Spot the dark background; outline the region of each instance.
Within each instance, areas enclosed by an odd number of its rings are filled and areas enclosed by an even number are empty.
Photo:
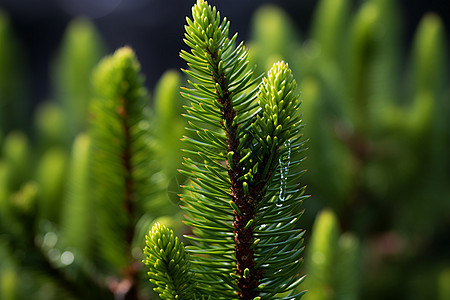
[[[130,45],[136,52],[147,80],[147,86],[152,90],[155,83],[164,71],[170,68],[179,68],[184,64],[177,54],[184,46],[182,41],[186,16],[190,15],[190,9],[195,1],[169,0],[0,0],[0,8],[9,14],[15,33],[23,45],[31,77],[31,96],[34,104],[51,97],[49,79],[49,67],[59,48],[65,28],[73,17],[83,15],[92,18],[105,41],[109,52],[124,45]],[[231,31],[240,33],[240,39],[248,39],[251,16],[258,7],[267,3],[276,4],[284,8],[298,26],[303,35],[307,32],[317,0],[281,0],[277,1],[249,0],[235,0],[219,1],[208,1],[213,5],[218,6],[223,16],[227,16],[231,22]],[[422,16],[427,12],[433,11],[440,15],[445,24],[447,35],[450,31],[450,11],[447,0],[399,0],[403,16],[404,46],[409,47],[413,33]],[[353,0],[355,8],[362,1]]]

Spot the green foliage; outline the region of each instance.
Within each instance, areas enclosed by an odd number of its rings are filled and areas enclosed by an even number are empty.
[[[66,153],[63,148],[55,147],[46,151],[40,160],[36,168],[35,180],[39,186],[38,201],[40,217],[55,223],[59,223],[61,204],[60,200],[66,183],[65,181],[66,177],[67,162],[68,158]]]
[[[356,236],[350,233],[344,233],[339,237],[338,244],[338,259],[336,262],[337,278],[336,283],[336,299],[355,300],[360,298],[361,264],[362,261],[361,256],[361,250],[360,243]]]
[[[133,299],[157,296],[140,283],[146,281],[139,262],[145,234],[155,219],[171,223],[175,205],[167,205],[167,187],[175,171],[168,171],[170,163],[181,160],[179,152],[167,151],[163,161],[152,149],[165,143],[165,147],[172,147],[182,136],[182,118],[170,113],[171,107],[158,109],[157,114],[165,117],[149,119],[153,115],[148,106],[148,94],[143,85],[143,77],[139,72],[139,64],[130,48],[119,49],[116,54],[103,60],[93,75],[95,98],[91,101],[91,69],[99,54],[98,40],[91,23],[86,20],[77,20],[69,26],[61,55],[57,61],[58,79],[56,96],[60,102],[46,102],[38,108],[35,117],[34,139],[29,140],[28,135],[21,131],[10,131],[1,138],[0,165],[0,261],[11,261],[8,265],[0,263],[0,282],[2,286],[2,299],[28,299],[32,293],[34,299],[111,299],[121,297]],[[179,79],[161,85],[157,101],[179,105],[180,98],[172,92],[179,89]],[[168,129],[165,136],[156,135],[154,130],[173,123],[180,125],[172,132]],[[80,133],[69,150],[73,135],[84,129],[88,114],[90,119],[88,132]],[[71,133],[67,126],[73,127]],[[91,106],[89,113],[86,105]]]
[[[343,52],[343,48],[335,46],[342,42],[342,39],[345,35],[345,31],[348,21],[349,12],[350,8],[350,4],[348,0],[325,0],[319,2],[314,15],[312,27],[312,35],[314,40],[320,48],[320,60],[322,63],[342,65]]]
[[[291,61],[294,57],[298,56],[298,51],[299,44],[296,31],[286,13],[282,10],[272,5],[267,5],[259,9],[254,15],[251,28],[255,40],[249,44],[250,55],[249,60],[256,65],[258,72],[264,72],[272,66],[276,61],[283,60]]]
[[[190,271],[189,259],[183,244],[174,235],[172,230],[156,222],[146,239],[146,245],[144,252],[146,259],[142,262],[149,267],[150,271],[148,274],[152,283],[156,285],[155,291],[158,293],[161,299],[195,299],[194,292],[195,288]]]
[[[309,291],[304,298],[314,300],[337,299],[359,299],[359,283],[361,256],[359,243],[355,236],[349,233],[341,234],[339,228],[337,217],[332,211],[327,209],[320,212],[317,216],[314,224],[312,228],[313,232],[306,262],[306,267],[308,275],[308,279],[305,284]]]
[[[113,55],[102,60],[94,74],[94,82],[96,94],[90,111],[91,119],[90,133],[92,137],[93,161],[93,178],[96,182],[96,201],[99,209],[100,247],[108,267],[117,270],[123,268],[128,265],[131,258],[121,255],[130,251],[129,247],[134,237],[134,227],[145,208],[149,198],[152,186],[149,166],[152,155],[149,146],[149,123],[144,113],[144,108],[147,103],[147,92],[143,86],[143,78],[139,71],[140,67],[131,48],[121,48]]]
[[[427,91],[436,91],[442,88],[444,76],[444,66],[442,63],[445,59],[445,39],[442,22],[438,16],[433,14],[427,14],[423,19],[419,25],[414,42],[413,55],[414,72],[413,85],[417,93],[423,93]]]
[[[336,217],[331,211],[322,211],[317,217],[313,226],[314,234],[311,239],[309,251],[310,260],[307,261],[308,275],[308,279],[307,283],[309,291],[306,297],[312,299],[334,299],[334,276],[333,276],[336,259],[336,250],[339,234],[338,229],[338,225]]]
[[[90,101],[93,95],[91,80],[91,74],[94,68],[104,54],[104,47],[100,36],[92,23],[88,19],[82,18],[77,18],[70,22],[66,30],[53,72],[53,78],[55,89],[55,96],[65,111],[66,122],[65,127],[66,135],[69,133],[70,142],[76,133],[87,128],[87,114]]]
[[[0,293],[1,299],[10,300],[12,300],[17,299],[16,294],[17,286],[18,282],[17,273],[15,269],[13,268],[6,268],[1,275],[0,280]]]
[[[185,42],[191,49],[190,53],[182,49],[181,56],[188,64],[190,70],[183,70],[189,77],[190,88],[183,88],[183,96],[190,101],[185,117],[189,119],[188,133],[183,140],[193,148],[185,151],[185,159],[182,171],[190,180],[181,196],[184,210],[188,212],[186,224],[192,227],[193,235],[185,236],[192,242],[186,249],[191,255],[192,271],[200,296],[218,299],[299,299],[305,292],[295,292],[296,287],[304,280],[299,275],[299,269],[302,264],[303,232],[298,226],[304,190],[298,183],[298,178],[303,172],[299,167],[302,157],[301,122],[296,84],[289,66],[283,62],[274,63],[259,87],[255,85],[261,78],[253,76],[254,70],[249,64],[247,52],[242,43],[236,45],[237,35],[229,36],[229,21],[220,18],[220,13],[206,2],[199,0],[192,9],[192,19],[187,18]],[[158,262],[155,257],[158,252],[171,253],[172,242],[164,249],[161,243],[155,241],[173,240],[172,233],[158,228],[150,233],[145,251],[150,269],[150,280],[158,285],[157,290],[163,299],[179,293],[175,280],[189,282],[191,278],[181,265],[183,271],[175,276],[165,267],[171,259],[184,259],[183,255],[163,257]]]
[[[308,146],[311,151],[308,151],[308,156],[305,162],[305,168],[308,169],[307,177],[315,182],[320,182],[320,189],[321,195],[326,199],[334,199],[330,205],[335,209],[340,210],[345,204],[346,198],[350,193],[352,182],[352,162],[351,153],[339,143],[330,125],[333,121],[332,117],[326,116],[330,109],[323,99],[327,97],[326,92],[321,89],[322,82],[313,76],[307,76],[301,83],[304,98],[309,100],[303,103],[304,119],[305,128],[304,133],[308,138]],[[335,157],[341,157],[337,161]],[[320,204],[316,202],[316,205]]]
[[[410,50],[402,31],[402,14],[395,0],[366,0],[357,5],[349,0],[321,0],[314,13],[309,34],[298,31],[290,17],[300,12],[286,12],[274,5],[261,7],[253,17],[248,50],[230,30],[229,23],[204,1],[198,1],[187,24],[185,39],[189,49],[180,53],[188,64],[189,87],[179,92],[183,74],[170,70],[163,74],[150,98],[135,55],[129,48],[121,49],[101,62],[92,78],[92,71],[104,52],[100,37],[91,21],[79,17],[69,24],[52,66],[52,100],[39,105],[30,119],[26,60],[6,11],[0,14],[0,298],[8,300],[99,299],[181,299],[298,299],[307,288],[306,299],[448,299],[448,238],[450,161],[447,154],[450,144],[448,42],[442,21],[437,14],[425,14],[413,36]],[[313,196],[304,204],[309,212],[300,218],[307,233],[298,228],[305,183]],[[302,271],[303,237],[309,242]],[[300,129],[308,141],[308,152],[304,152]],[[300,114],[296,77],[303,101]],[[302,283],[301,273],[307,273],[309,278]],[[185,226],[178,220],[186,213]]]
[[[180,186],[185,180],[185,176],[176,171],[181,167],[182,159],[182,153],[180,150],[182,146],[181,139],[185,133],[187,124],[186,120],[180,117],[183,111],[183,107],[186,101],[180,96],[180,88],[182,76],[179,72],[172,70],[168,70],[162,75],[155,88],[153,100],[154,104],[154,111],[152,117],[153,122],[151,126],[154,137],[154,151],[155,157],[161,166],[161,171],[153,176],[159,176],[161,180],[167,182],[166,186],[162,187],[166,192],[159,201],[162,205],[160,206],[172,208],[166,205],[168,201],[179,205],[179,199],[178,195],[181,191]],[[154,203],[158,203],[157,199]]]
[[[57,103],[51,102],[47,102],[40,105],[35,112],[34,125],[34,133],[36,138],[37,144],[36,148],[38,153],[42,153],[51,148],[65,146],[67,145],[67,138],[65,114],[64,110]]]
[[[448,235],[448,201],[450,194],[448,187],[450,164],[446,152],[450,144],[449,128],[447,39],[441,19],[435,14],[426,14],[417,28],[410,50],[403,50],[402,14],[396,1],[378,0],[365,1],[353,9],[349,1],[321,0],[318,4],[310,32],[303,41],[298,34],[284,40],[283,45],[266,45],[267,50],[256,48],[259,62],[279,56],[284,57],[292,44],[297,43],[297,55],[291,55],[290,63],[302,90],[305,136],[308,140],[308,158],[303,166],[309,170],[303,177],[313,196],[307,203],[308,211],[319,211],[325,207],[331,207],[346,234],[353,234],[367,254],[357,260],[363,265],[355,279],[344,280],[344,273],[326,272],[331,278],[316,279],[311,264],[310,252],[306,253],[309,297],[322,293],[330,299],[337,299],[345,294],[366,299],[389,299],[410,298],[414,295],[435,295],[436,278],[434,269],[442,263],[442,256],[430,257],[425,249],[448,252],[448,248],[441,243],[442,235]],[[256,14],[254,24],[258,24],[250,44],[270,43],[271,40],[258,34],[266,25],[258,22],[260,14],[271,15],[265,8]],[[330,257],[341,256],[338,242],[330,250]],[[340,269],[339,264],[350,258],[331,262],[332,269]],[[313,228],[312,236],[327,234]],[[316,284],[329,288],[312,288]],[[429,278],[427,283],[417,279]],[[284,32],[294,31],[285,27]],[[403,282],[415,282],[407,286]],[[345,289],[359,292],[344,292]],[[278,14],[274,8],[271,14]]]
[[[19,188],[22,182],[30,178],[29,173],[29,167],[31,163],[31,152],[28,138],[23,132],[17,131],[13,131],[8,134],[4,139],[2,146],[2,155],[11,171],[11,174],[8,176],[7,185],[10,191],[13,191]]]
[[[169,70],[163,74],[156,86],[154,94],[154,118],[157,118],[154,130],[156,141],[155,143],[157,148],[155,151],[164,166],[164,171],[168,177],[176,176],[176,171],[179,167],[182,159],[180,150],[181,146],[181,137],[184,135],[186,122],[178,116],[182,115],[183,101],[179,91],[181,83],[181,76],[177,71]],[[179,159],[172,159],[178,155]],[[167,151],[170,151],[170,155],[167,155]]]
[[[450,289],[448,285],[448,283],[450,279],[450,270],[449,268],[445,268],[439,275],[438,282],[438,300],[443,300],[449,297],[450,295]]]
[[[88,233],[92,230],[91,225],[95,221],[93,199],[91,192],[92,185],[91,184],[90,168],[91,160],[91,144],[90,137],[85,134],[80,134],[75,140],[73,145],[71,159],[69,167],[69,174],[67,179],[66,200],[62,208],[61,217],[61,236],[64,244],[71,247],[76,250],[78,255],[87,258],[93,258],[94,244],[93,236]]]

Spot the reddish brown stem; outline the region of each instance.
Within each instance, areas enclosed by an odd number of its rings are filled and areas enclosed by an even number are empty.
[[[250,189],[249,195],[245,195],[243,188],[243,182],[238,179],[244,174],[242,166],[240,164],[241,156],[239,152],[239,145],[238,126],[233,122],[237,114],[233,107],[230,93],[226,84],[226,78],[223,73],[217,78],[213,78],[215,82],[219,84],[223,92],[222,95],[216,90],[218,96],[217,101],[223,106],[221,111],[224,120],[222,125],[226,133],[227,141],[227,153],[233,152],[232,163],[227,161],[228,169],[228,173],[231,183],[231,193],[232,201],[236,204],[239,209],[240,213],[236,212],[233,225],[234,229],[235,241],[236,273],[240,278],[237,283],[239,299],[246,300],[251,300],[258,296],[257,287],[261,278],[261,272],[255,269],[254,250],[250,248],[254,241],[252,226],[246,227],[249,221],[255,218],[255,197],[261,193],[256,189]],[[216,66],[212,66],[217,70],[217,53],[210,53]],[[248,275],[244,276],[246,268],[248,271]],[[234,166],[231,169],[230,165]]]
[[[131,254],[131,247],[135,231],[133,222],[131,221],[135,215],[134,198],[133,200],[134,194],[133,169],[131,159],[131,145],[132,141],[130,129],[128,122],[129,114],[127,108],[127,100],[122,98],[123,99],[119,99],[119,106],[117,111],[121,118],[125,141],[125,146],[121,153],[122,163],[125,170],[125,175],[124,182],[125,186],[124,197],[124,208],[128,215],[130,221],[126,230],[126,239],[128,247],[128,254],[130,262],[129,266],[123,270],[123,276],[122,280],[119,284],[122,288],[120,292],[122,298],[128,300],[134,300],[138,299],[138,291],[137,287],[139,266],[138,268]]]

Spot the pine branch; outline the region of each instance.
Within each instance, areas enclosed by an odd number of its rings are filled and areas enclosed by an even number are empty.
[[[248,251],[253,241],[251,231],[243,228],[254,216],[254,205],[245,205],[249,200],[240,181],[245,171],[241,165],[240,139],[243,135],[238,124],[248,122],[248,116],[242,113],[245,107],[255,108],[255,88],[247,94],[242,93],[256,81],[251,76],[253,69],[249,67],[246,50],[242,44],[235,46],[236,35],[229,39],[228,34],[230,23],[225,19],[221,21],[219,13],[202,1],[198,1],[192,10],[193,20],[187,19],[189,26],[186,26],[186,44],[192,47],[192,54],[182,51],[181,55],[188,63],[192,70],[183,70],[199,83],[190,82],[193,88],[182,94],[193,103],[186,116],[191,119],[191,130],[197,133],[197,137],[186,137],[186,141],[192,143],[199,157],[186,158],[185,166],[198,178],[191,178],[194,184],[189,190],[200,197],[207,197],[216,208],[218,204],[224,214],[219,217],[222,221],[219,228],[208,214],[212,216],[210,208],[200,207],[194,202],[199,200],[183,194],[186,205],[200,211],[189,210],[194,217],[188,219],[187,224],[199,229],[195,232],[200,239],[190,249],[191,253],[210,255],[216,251],[221,257],[222,263],[213,265],[211,259],[200,256],[193,258],[196,273],[204,274],[205,292],[215,298],[225,299],[234,297],[235,290],[243,289],[243,293],[256,287],[258,276],[254,270],[253,251]],[[217,231],[221,231],[220,237],[229,242],[219,246],[215,243],[210,244],[210,248],[201,249],[197,244],[219,237]],[[237,283],[229,277],[225,279],[226,285],[218,289],[213,287],[216,283],[224,280],[224,274],[233,274],[242,279]],[[198,163],[205,159],[213,164],[208,163],[203,171]],[[211,129],[203,129],[199,121],[208,122]],[[219,176],[215,180],[208,176],[213,172]],[[244,272],[251,270],[251,275],[244,277]],[[234,238],[237,245],[233,248]],[[220,193],[215,189],[220,186]],[[229,223],[234,217],[234,224]],[[216,141],[215,145],[210,141]],[[235,97],[238,101],[233,101]]]
[[[254,68],[249,67],[248,55],[242,43],[236,46],[236,35],[229,39],[229,22],[225,19],[221,20],[218,12],[204,1],[199,0],[192,10],[192,20],[187,18],[185,42],[191,48],[191,53],[182,50],[181,55],[191,69],[183,71],[192,78],[190,89],[185,88],[182,94],[192,102],[185,116],[190,120],[189,127],[192,134],[185,137],[185,141],[192,145],[194,151],[186,151],[186,155],[183,173],[190,177],[192,184],[184,188],[187,192],[182,195],[185,210],[189,212],[186,223],[193,227],[195,236],[188,237],[193,243],[187,248],[192,256],[193,270],[203,294],[218,299],[269,299],[280,298],[281,293],[297,300],[303,293],[295,294],[294,289],[303,279],[297,275],[301,264],[302,232],[296,225],[302,213],[299,209],[304,189],[298,185],[300,155],[303,145],[300,134],[301,122],[296,84],[286,63],[281,62],[274,65],[258,90],[255,85],[261,78],[252,76]]]
[[[150,198],[151,184],[150,179],[152,170],[149,162],[152,157],[148,143],[149,135],[149,126],[144,110],[147,103],[147,93],[143,85],[143,79],[139,72],[140,67],[133,52],[130,48],[121,48],[113,55],[104,59],[94,73],[94,80],[97,96],[92,103],[91,113],[92,119],[91,128],[93,152],[94,177],[98,191],[97,195],[100,213],[99,224],[100,249],[103,257],[109,269],[119,277],[115,293],[129,299],[137,299],[137,280],[139,265],[134,259],[132,253],[132,244],[136,234],[135,227],[138,219],[142,217],[144,209]]]

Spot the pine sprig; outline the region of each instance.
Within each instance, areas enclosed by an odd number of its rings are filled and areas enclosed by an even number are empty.
[[[187,19],[185,43],[192,48],[191,53],[182,51],[180,56],[187,61],[190,70],[184,71],[194,80],[189,82],[192,89],[186,89],[183,95],[191,101],[191,107],[187,109],[187,117],[191,120],[190,127],[194,134],[186,138],[187,142],[191,143],[198,152],[185,158],[185,172],[191,172],[190,176],[193,184],[187,188],[192,194],[183,195],[186,210],[192,212],[186,223],[195,229],[196,238],[192,240],[193,245],[188,248],[193,254],[193,265],[205,293],[219,299],[229,299],[237,296],[235,292],[251,282],[256,287],[256,275],[252,268],[253,262],[252,252],[248,251],[252,238],[251,234],[235,233],[236,228],[243,228],[253,215],[252,207],[244,204],[245,193],[243,184],[239,181],[245,174],[240,162],[242,158],[240,144],[245,134],[244,128],[249,128],[252,115],[257,109],[255,98],[258,89],[252,87],[260,78],[253,78],[253,69],[249,65],[247,52],[242,43],[236,46],[236,35],[229,39],[229,23],[226,19],[220,20],[220,13],[203,1],[198,1],[192,10],[193,20]],[[251,277],[236,281],[233,277],[244,278],[245,269],[252,269]],[[237,248],[235,240],[242,240]],[[217,239],[228,242],[218,244]],[[217,289],[217,283],[225,282]],[[242,217],[235,217],[238,212]],[[234,252],[245,252],[238,255]],[[208,201],[202,202],[203,197]],[[237,261],[236,257],[243,258]]]
[[[182,95],[192,102],[185,115],[190,121],[191,135],[185,137],[185,141],[192,144],[194,151],[186,151],[183,173],[190,177],[191,185],[185,187],[186,192],[182,196],[185,210],[189,212],[186,223],[193,228],[194,236],[188,236],[193,245],[186,247],[192,255],[193,270],[203,293],[217,299],[258,299],[263,296],[267,299],[280,298],[280,292],[297,300],[303,293],[295,294],[291,292],[303,279],[298,276],[301,260],[303,232],[297,227],[301,212],[300,207],[304,189],[298,185],[299,167],[303,144],[300,133],[301,123],[296,83],[287,64],[281,62],[274,65],[258,90],[253,85],[261,79],[253,77],[253,69],[249,66],[247,53],[242,43],[236,46],[236,35],[229,39],[229,22],[224,18],[221,22],[219,12],[204,1],[198,0],[192,11],[192,20],[187,18],[185,41],[192,52],[181,51],[181,57],[186,60],[190,70],[183,70],[191,77],[189,89],[185,88]]]
[[[112,270],[124,270],[117,276],[134,278],[137,273],[131,247],[136,234],[135,227],[138,219],[142,217],[144,209],[149,198],[152,185],[150,180],[152,170],[150,162],[152,155],[149,145],[149,124],[145,112],[148,96],[143,84],[143,77],[140,73],[140,66],[131,48],[126,47],[118,50],[112,55],[103,59],[94,72],[94,85],[96,96],[92,102],[90,113],[91,121],[90,133],[92,137],[93,169],[97,203],[99,209],[98,224],[99,244],[102,257]]]
[[[184,207],[190,214],[186,223],[194,228],[195,238],[191,237],[193,245],[187,248],[193,254],[192,263],[200,285],[206,295],[210,295],[216,299],[229,299],[236,297],[237,283],[230,275],[236,272],[235,240],[234,211],[240,211],[239,202],[244,196],[243,186],[239,179],[245,174],[241,166],[240,140],[244,138],[245,133],[241,128],[249,127],[252,113],[256,111],[256,88],[251,88],[259,78],[253,78],[253,69],[249,65],[246,51],[242,43],[236,46],[236,35],[229,39],[229,23],[226,19],[220,20],[220,13],[203,1],[198,1],[192,10],[192,20],[187,17],[185,43],[192,48],[190,53],[182,50],[181,57],[186,60],[190,69],[184,72],[191,77],[191,89],[184,89],[183,95],[191,102],[191,107],[187,108],[186,116],[190,121],[190,130],[194,133],[184,139],[198,152],[187,152],[183,172],[191,178],[192,185],[185,189],[190,192],[183,195]],[[242,276],[245,268],[241,268]]]
[[[183,243],[179,242],[178,238],[174,236],[173,231],[163,225],[156,223],[152,228],[149,235],[146,238],[146,246],[144,249],[144,254],[147,258],[142,262],[148,266],[150,271],[148,273],[151,282],[157,286],[154,289],[159,295],[161,299],[179,299],[186,300],[195,299],[195,287],[191,277],[189,258],[185,251]]]
[[[252,131],[257,137],[254,141],[252,156],[261,159],[258,165],[252,168],[258,170],[254,177],[253,187],[259,190],[257,204],[255,210],[255,218],[253,222],[255,244],[255,266],[264,276],[260,279],[258,288],[260,296],[264,299],[283,299],[278,294],[290,291],[286,299],[299,299],[304,292],[294,294],[294,290],[305,278],[299,276],[300,268],[302,264],[303,238],[303,231],[298,226],[300,217],[303,213],[300,209],[304,195],[304,188],[299,183],[299,177],[303,172],[300,168],[304,143],[301,138],[301,115],[299,111],[300,102],[296,93],[296,83],[287,64],[278,61],[269,71],[260,87],[260,92],[258,96],[258,103],[261,108],[255,122],[252,125]]]

